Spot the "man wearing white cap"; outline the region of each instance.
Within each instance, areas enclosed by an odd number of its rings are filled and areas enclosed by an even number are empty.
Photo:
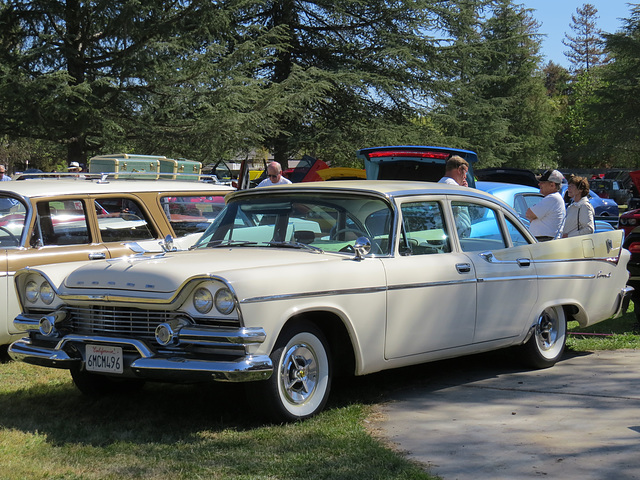
[[[540,241],[545,241],[559,238],[561,233],[565,218],[566,212],[564,201],[559,192],[564,178],[562,174],[556,170],[546,170],[539,179],[539,188],[544,197],[541,199],[539,203],[533,206],[526,211],[526,218],[530,220],[530,224],[529,231]]]

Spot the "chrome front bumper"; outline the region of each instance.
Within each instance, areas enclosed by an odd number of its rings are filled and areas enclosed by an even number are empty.
[[[241,382],[269,379],[273,370],[273,365],[269,356],[263,355],[254,356],[250,355],[227,360],[215,360],[192,358],[169,352],[154,352],[144,341],[111,337],[105,337],[90,335],[66,335],[53,348],[34,345],[28,337],[10,344],[9,353],[13,359],[36,365],[62,369],[84,368],[83,353],[71,357],[65,348],[70,345],[79,346],[90,344],[95,345],[113,345],[122,347],[135,352],[126,363],[129,376],[161,381],[182,383],[214,380],[218,381]]]

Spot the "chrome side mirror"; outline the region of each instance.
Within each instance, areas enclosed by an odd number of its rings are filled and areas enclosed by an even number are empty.
[[[178,250],[176,249],[178,248],[174,246],[174,241],[173,237],[169,234],[163,239],[165,240],[160,241],[159,244],[163,250],[165,252],[169,252]]]
[[[362,236],[356,239],[354,246],[356,256],[355,260],[363,260],[364,256],[370,253],[371,249],[371,242],[369,238]]]

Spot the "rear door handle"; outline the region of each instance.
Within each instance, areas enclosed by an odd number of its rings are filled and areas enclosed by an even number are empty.
[[[471,272],[471,265],[468,263],[460,263],[455,265],[458,272],[459,273],[467,273]]]
[[[106,258],[106,254],[101,252],[95,252],[89,254],[89,259],[92,260],[103,260]]]

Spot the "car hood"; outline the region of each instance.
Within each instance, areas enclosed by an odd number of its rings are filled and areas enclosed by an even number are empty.
[[[266,290],[272,289],[273,278],[286,279],[299,277],[307,270],[304,266],[314,264],[314,272],[318,272],[317,264],[325,264],[328,271],[337,263],[353,262],[353,257],[344,255],[315,253],[304,250],[248,247],[221,248],[171,253],[153,256],[133,256],[101,262],[91,262],[71,272],[64,281],[64,293],[72,293],[78,289],[108,291],[119,290],[165,294],[175,292],[188,280],[197,277],[219,276],[231,284],[241,279],[245,280],[250,279],[268,284]]]

